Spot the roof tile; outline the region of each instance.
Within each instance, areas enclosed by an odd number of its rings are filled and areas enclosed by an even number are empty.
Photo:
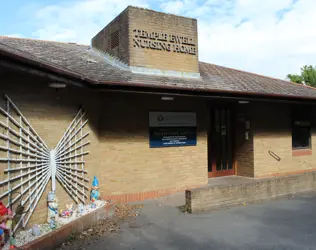
[[[96,83],[109,83],[136,84],[153,87],[157,86],[173,88],[181,88],[191,90],[197,89],[211,91],[226,91],[238,93],[247,93],[268,94],[316,99],[316,89],[282,80],[263,76],[238,70],[201,62],[199,64],[202,79],[192,79],[150,75],[132,73],[126,70],[122,70],[107,63],[103,57],[91,51],[89,46],[70,43],[64,43],[49,41],[4,37],[0,37],[0,50],[21,56],[34,61],[61,69],[65,69],[71,72],[86,78]]]

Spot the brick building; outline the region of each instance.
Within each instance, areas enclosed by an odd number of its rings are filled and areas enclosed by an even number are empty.
[[[88,122],[81,133],[89,132],[89,144],[86,148],[89,152],[84,159],[87,178],[99,177],[101,196],[122,201],[132,201],[155,197],[207,184],[209,178],[230,175],[236,175],[257,178],[316,170],[316,141],[315,124],[316,118],[312,111],[316,102],[316,89],[272,78],[201,62],[198,58],[197,20],[133,7],[128,7],[92,39],[91,46],[38,40],[0,37],[0,66],[1,96],[7,95],[51,150],[57,145],[82,105],[85,109]],[[80,172],[78,162],[61,162],[61,181],[56,186],[61,207],[72,201],[66,190],[76,193],[81,191],[72,187]],[[19,187],[23,193],[24,182],[30,168],[29,153],[24,154],[29,157],[22,161],[4,160],[1,164],[1,180],[18,177],[8,183],[23,183]],[[46,203],[45,196],[51,186],[47,185],[31,219],[30,223],[42,221],[46,218]],[[19,173],[8,176],[8,161],[13,169],[19,167]],[[1,193],[5,193],[8,188],[6,181],[1,187]],[[69,150],[77,150],[69,138]],[[4,157],[11,154],[2,146]],[[40,181],[41,175],[36,167],[35,171]],[[23,151],[23,144],[15,150]],[[9,140],[4,135],[4,146]],[[68,159],[77,157],[71,154]],[[9,133],[2,129],[2,134]],[[59,184],[66,184],[65,189]],[[9,118],[4,116],[2,122]]]

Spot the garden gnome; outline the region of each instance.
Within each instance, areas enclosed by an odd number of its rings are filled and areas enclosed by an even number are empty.
[[[56,197],[54,192],[50,192],[49,191],[47,200],[48,204],[48,212],[47,223],[50,223],[52,218],[53,216],[56,223],[58,220],[58,201]]]
[[[96,206],[95,202],[98,200],[99,196],[99,184],[98,180],[95,175],[92,183],[92,188],[90,196],[90,199],[92,203],[92,208],[95,208]]]
[[[6,208],[4,204],[0,200],[0,229],[2,230],[3,234],[3,239],[7,238],[8,236],[11,240],[12,236],[12,225],[13,213],[10,208]],[[11,249],[11,244],[10,247]]]

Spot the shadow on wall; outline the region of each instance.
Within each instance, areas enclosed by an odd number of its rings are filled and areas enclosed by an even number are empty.
[[[197,128],[198,132],[205,132],[207,129],[207,123],[208,115],[206,101],[197,99],[176,97],[173,101],[165,101],[161,100],[161,96],[157,95],[127,94],[125,93],[101,93],[100,131],[101,134],[110,133],[114,133],[121,137],[126,135],[145,136],[148,138],[149,122],[149,112],[155,112],[159,111],[164,112],[197,112]]]
[[[3,79],[5,83],[1,90],[1,94],[7,93],[16,104],[38,133],[50,148],[54,148],[78,111],[81,104],[85,107],[89,121],[89,128],[91,132],[89,136],[90,144],[87,149],[91,152],[85,158],[90,179],[95,175],[99,176],[101,193],[105,194],[130,193],[164,189],[171,189],[177,186],[194,185],[206,182],[207,156],[206,130],[208,114],[207,103],[203,100],[184,98],[176,98],[172,102],[162,101],[160,96],[148,96],[132,94],[99,93],[85,89],[81,89],[69,87],[57,90],[49,88],[47,79],[8,72]],[[198,145],[194,147],[178,147],[171,149],[161,149],[153,150],[149,149],[148,127],[149,119],[149,111],[197,111],[198,125]],[[135,183],[136,177],[140,184]]]
[[[86,117],[90,121],[84,126],[83,133],[90,132],[88,139],[92,143],[83,149],[91,152],[83,159],[88,163],[85,167],[89,169],[89,178],[93,177],[95,171],[94,167],[98,161],[95,156],[97,156],[99,123],[98,110],[99,106],[97,94],[87,90],[69,87],[57,90],[49,87],[47,79],[31,76],[10,71],[6,71],[1,77],[1,88],[0,93],[3,97],[6,93],[31,125],[36,132],[48,146],[49,150],[54,149],[78,112],[82,104],[87,111]],[[35,212],[31,218],[29,223],[40,223],[46,221],[47,212],[46,199],[47,193],[51,188],[50,181],[36,208]],[[66,203],[73,202],[63,188],[57,183],[57,190],[61,208],[65,207]],[[1,179],[5,179],[4,169],[8,166],[5,162],[1,166]],[[23,168],[21,171],[15,171],[11,174],[11,178],[25,173]],[[70,146],[79,136],[75,135],[71,141],[67,142],[70,149],[74,149],[74,146]],[[20,117],[18,115],[9,110],[10,115],[19,122]],[[19,128],[12,123],[9,126],[19,134]],[[20,177],[10,183],[13,186],[20,183]],[[11,163],[11,168],[21,167],[19,162],[15,164]],[[6,103],[1,99],[1,107],[6,110]],[[4,185],[1,189],[1,194],[7,190],[7,186]],[[6,119],[1,117],[3,123]],[[21,136],[27,137],[27,133]],[[27,125],[22,125],[26,129]],[[87,195],[90,190],[86,190]],[[20,140],[16,137],[15,140]],[[15,150],[20,150],[19,147]]]
[[[53,148],[61,137],[83,104],[83,106],[87,112],[85,117],[89,119],[89,128],[93,134],[98,135],[99,127],[98,128],[99,122],[98,118],[99,112],[98,94],[87,89],[75,88],[67,86],[66,88],[58,89],[50,88],[49,85],[50,80],[43,78],[24,74],[11,71],[7,71],[0,81],[4,82],[1,86],[0,94],[2,95],[7,94],[20,110],[25,117],[44,139],[48,136],[47,144]]]

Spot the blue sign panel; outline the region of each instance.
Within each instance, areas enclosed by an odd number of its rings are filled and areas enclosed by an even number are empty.
[[[149,112],[149,137],[150,147],[161,147],[184,146],[196,146],[197,142],[196,129],[196,114],[193,112]]]
[[[161,147],[183,146],[196,146],[197,142],[196,135],[196,127],[151,127],[150,130],[150,148]]]

